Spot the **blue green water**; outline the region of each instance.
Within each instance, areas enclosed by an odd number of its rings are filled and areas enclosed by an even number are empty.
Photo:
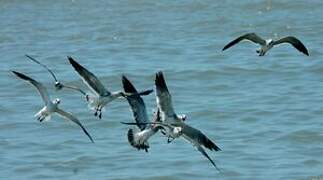
[[[0,103],[0,179],[186,179],[300,179],[323,178],[323,66],[321,49],[323,45],[323,2],[318,0],[308,1],[258,1],[254,0],[238,1],[152,1],[144,0],[98,1],[92,2],[83,0],[65,1],[18,0],[0,2]],[[54,91],[51,77],[46,70],[27,60],[25,53],[34,56],[54,70],[61,81],[86,88],[65,57],[71,56],[98,76],[111,91],[121,90],[121,75],[125,73],[138,89],[153,88],[154,73],[160,70],[164,71],[169,89],[172,94],[176,112],[188,114],[187,123],[201,130],[224,151],[218,152],[207,152],[222,170],[221,174],[197,151],[186,141],[179,139],[170,144],[159,134],[150,139],[151,148],[149,153],[138,151],[129,145],[126,137],[127,127],[118,122],[123,121],[133,121],[132,114],[126,101],[120,99],[108,105],[101,121],[95,118],[80,95],[70,90]],[[92,145],[77,126],[54,115],[50,122],[40,123],[32,116],[44,105],[35,89],[14,77],[8,70],[21,71],[43,83],[49,90],[52,97],[61,99],[60,107],[76,115],[92,135],[96,143]],[[224,52],[220,51],[226,43],[246,32],[255,32],[266,38],[277,38],[288,35],[295,35],[309,48],[310,57],[305,56],[287,44],[273,49],[265,57],[257,57],[255,44],[244,42]],[[153,94],[144,98],[150,116],[155,105],[155,98]]]

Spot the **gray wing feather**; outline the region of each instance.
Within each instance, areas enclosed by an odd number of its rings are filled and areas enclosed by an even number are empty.
[[[58,82],[58,80],[54,73],[45,65],[39,62],[39,61],[32,57],[26,54],[25,56],[27,57],[34,62],[40,65],[46,69],[52,76],[54,78],[55,82]]]
[[[26,81],[27,81],[36,87],[43,100],[45,103],[45,105],[48,105],[48,103],[51,103],[49,94],[48,94],[47,90],[42,84],[31,78],[23,74],[16,71],[12,71],[16,76]]]
[[[267,42],[256,34],[254,33],[248,33],[246,34],[245,34],[228,43],[222,50],[223,51],[238,43],[243,40],[249,40],[253,42],[261,45],[265,45],[266,43]]]
[[[173,117],[176,115],[172,104],[172,98],[168,90],[164,77],[162,72],[161,71],[157,73],[156,74],[155,82],[156,90],[156,97],[157,105],[161,112],[161,114],[165,114],[164,115],[169,117]]]
[[[124,76],[122,78],[123,87],[125,92],[128,93],[135,93],[135,95],[127,96],[126,98],[130,106],[133,113],[134,118],[140,130],[142,130],[146,128],[148,126],[145,123],[149,122],[145,104],[143,100],[140,95],[137,94],[137,91],[130,81]]]
[[[193,138],[185,134],[181,135],[188,141],[192,143],[194,147],[196,147],[197,150],[201,152],[201,154],[203,154],[211,163],[216,169],[220,171],[220,170],[216,165],[214,162],[208,155],[200,144],[195,139],[191,139]]]
[[[67,88],[78,91],[84,95],[87,95],[83,90],[77,87],[68,85],[63,85],[63,87]]]
[[[190,143],[191,141],[193,144],[197,143],[211,150],[219,151],[222,150],[206,136],[200,131],[190,126],[185,124],[182,128],[183,128],[182,131],[183,135],[184,135],[190,139]]]
[[[301,41],[296,38],[292,36],[287,36],[289,37],[285,37],[280,39],[276,41],[274,41],[274,45],[275,45],[283,43],[289,43],[299,51],[303,53],[308,56],[309,56],[308,50],[307,49]]]
[[[107,90],[96,76],[78,63],[71,57],[68,57],[68,59],[70,63],[78,73],[85,84],[95,93],[101,96],[109,96],[111,93]]]
[[[71,114],[62,110],[62,109],[57,108],[56,112],[64,118],[68,120],[70,120],[80,126],[83,131],[88,137],[91,141],[91,142],[95,143],[94,142],[91,136],[90,135],[78,119]]]

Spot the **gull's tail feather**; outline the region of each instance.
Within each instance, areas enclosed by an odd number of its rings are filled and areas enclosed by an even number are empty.
[[[130,144],[132,146],[138,150],[142,150],[141,149],[145,150],[145,152],[148,152],[149,146],[150,145],[146,142],[145,142],[142,144],[140,144],[140,143],[136,141],[135,136],[134,130],[133,129],[129,129],[127,134],[128,140],[128,141]]]

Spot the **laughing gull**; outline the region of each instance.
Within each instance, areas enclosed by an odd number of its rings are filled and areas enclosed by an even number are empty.
[[[257,34],[253,33],[247,33],[237,38],[226,45],[222,50],[223,51],[238,43],[243,40],[248,40],[258,44],[261,45],[261,48],[256,51],[259,55],[260,56],[264,56],[266,53],[268,51],[273,47],[276,45],[284,43],[289,43],[299,51],[303,53],[308,56],[309,56],[308,50],[306,48],[302,42],[296,38],[292,36],[287,36],[275,41],[271,39],[265,40],[258,36]]]
[[[152,136],[158,132],[158,130],[162,128],[163,127],[156,124],[146,124],[150,122],[148,118],[148,117],[145,104],[143,100],[140,95],[132,95],[134,96],[129,96],[126,98],[131,108],[136,123],[122,123],[125,124],[130,124],[137,125],[137,126],[140,130],[141,131],[136,131],[133,129],[129,129],[127,135],[130,145],[139,150],[144,149],[147,153],[149,146],[148,139]],[[122,76],[122,81],[124,90],[126,93],[137,94],[138,94],[138,92],[129,80],[124,76]],[[159,112],[157,109],[157,111],[154,115],[152,122],[159,122]]]
[[[157,106],[160,111],[161,117],[161,121],[166,124],[176,124],[184,122],[186,118],[186,115],[178,115],[176,114],[172,104],[172,98],[167,87],[164,77],[162,72],[161,71],[157,73],[156,74],[155,82],[156,90],[156,98]],[[176,127],[174,128],[167,128],[168,130],[167,132],[163,131],[160,131],[164,133],[162,134],[167,134],[168,138],[168,143],[172,142],[171,141],[170,139],[174,140],[176,138],[180,136],[180,128]]]
[[[189,142],[209,160],[215,168],[219,170],[214,162],[208,155],[205,151],[203,147],[207,148],[212,151],[218,151],[222,150],[206,136],[200,131],[184,123],[186,116],[184,115],[177,116],[172,105],[171,96],[169,92],[162,72],[161,71],[156,74],[155,84],[156,86],[156,99],[158,106],[159,111],[160,109],[161,121],[163,123],[155,123],[161,125],[165,125],[164,127],[169,130],[166,133],[168,137],[168,143],[170,137],[174,139],[177,138],[182,137]]]
[[[55,88],[56,90],[60,90],[64,88],[68,88],[74,90],[75,90],[81,93],[86,97],[87,97],[86,93],[84,91],[77,87],[66,85],[61,83],[51,69],[50,69],[45,65],[41,63],[37,60],[29,55],[26,54],[25,56],[29,58],[32,61],[38,64],[46,69],[51,75],[54,79],[55,83]]]
[[[51,114],[55,113],[55,112],[64,118],[68,120],[70,120],[80,126],[83,131],[93,143],[94,143],[93,139],[78,119],[71,114],[57,107],[60,102],[59,98],[54,100],[52,102],[46,88],[40,83],[33,79],[21,73],[14,71],[12,71],[16,76],[26,81],[27,81],[37,88],[37,89],[43,100],[45,104],[45,105],[39,112],[35,114],[35,117],[41,122],[44,120],[49,120],[51,116]]]
[[[94,115],[99,117],[101,120],[102,116],[102,109],[105,105],[118,98],[123,97],[132,96],[128,94],[120,91],[115,92],[111,92],[107,90],[97,77],[91,72],[82,66],[71,57],[67,57],[70,63],[80,76],[83,81],[93,93],[93,95],[89,95],[88,98],[90,102],[90,107],[95,110],[95,111]],[[153,90],[148,90],[138,93],[140,95],[146,95],[150,94]]]

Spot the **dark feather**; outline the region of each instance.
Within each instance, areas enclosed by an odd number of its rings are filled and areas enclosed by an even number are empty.
[[[73,67],[84,80],[92,89],[100,95],[102,96],[106,96],[110,95],[110,92],[106,90],[106,89],[96,76],[81,65],[77,62],[71,57],[68,56],[68,59],[70,63]]]
[[[155,84],[161,91],[165,91],[169,92],[164,78],[162,71],[160,71],[156,73]]]
[[[283,43],[289,43],[299,51],[303,53],[308,56],[309,56],[308,50],[307,49],[302,42],[295,37],[291,36],[287,36],[289,37],[285,37],[280,39],[276,41],[274,41],[274,45],[280,44]]]
[[[143,100],[137,92],[137,91],[130,81],[124,76],[122,78],[122,82],[124,90],[127,93],[135,93],[134,95],[128,96],[126,98],[131,108],[135,120],[138,124],[137,125],[140,129],[141,130],[145,129],[147,126],[147,124],[139,124],[141,123],[145,123],[149,122],[148,116],[147,115],[146,108],[145,104]]]
[[[254,33],[248,33],[246,34],[245,34],[235,39],[227,44],[222,50],[223,51],[238,43],[243,40],[246,39],[258,44],[263,45],[267,44],[266,43],[266,41]]]

